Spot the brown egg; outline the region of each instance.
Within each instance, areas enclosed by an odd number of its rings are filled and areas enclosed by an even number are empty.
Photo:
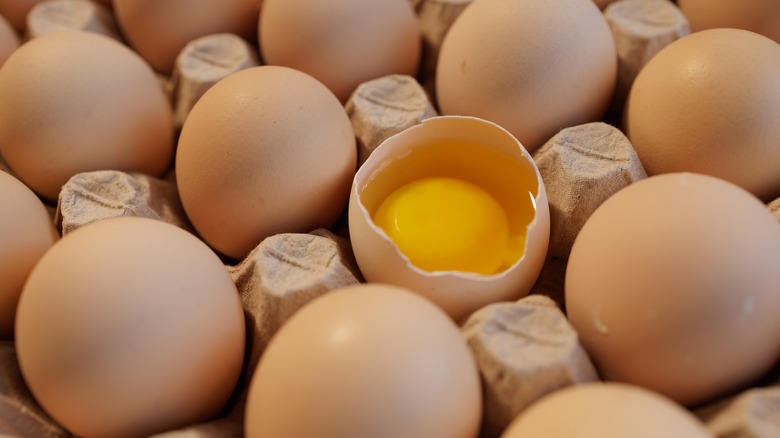
[[[76,173],[94,170],[127,170],[159,175],[168,169],[173,157],[173,130],[171,108],[152,70],[142,59],[121,43],[95,33],[71,31],[64,31],[38,37],[24,44],[12,54],[0,71],[0,151],[9,166],[25,184],[47,199],[56,200],[62,185]]]
[[[391,74],[416,75],[420,63],[421,39],[413,7],[408,0],[266,0],[263,4],[258,30],[261,53],[265,63],[292,67],[308,73],[322,82],[344,103],[360,83]]]
[[[364,284],[330,292],[307,305],[291,317],[272,339],[253,376],[247,401],[245,422],[247,438],[272,437],[297,438],[396,438],[475,438],[478,434],[481,415],[481,395],[479,375],[469,349],[454,323],[431,302],[405,289],[379,284]]]
[[[679,0],[678,5],[687,18],[693,31],[717,28],[736,28],[748,30],[764,35],[780,43],[780,3],[775,0],[720,0],[714,2],[710,0]]]
[[[357,160],[356,141],[348,116],[336,97],[322,84],[307,74],[286,67],[260,66],[239,71],[218,82],[200,98],[183,124],[176,159],[176,175],[181,199],[187,215],[203,238],[218,251],[240,260],[267,236],[284,232],[308,232],[316,228],[332,226],[346,206]]]
[[[674,42],[658,53],[640,72],[629,95],[625,116],[626,131],[648,175],[672,172],[689,171],[717,176],[740,185],[766,201],[780,196],[780,133],[780,75],[780,45],[766,37],[749,31],[734,29],[714,29],[693,33]]]
[[[599,383],[582,384],[568,387],[554,392],[536,402],[518,416],[503,434],[502,438],[550,437],[583,438],[715,438],[702,423],[682,407],[665,397],[637,386],[615,383]]]
[[[13,26],[0,14],[0,68],[4,64],[5,60],[20,46],[20,38]]]
[[[9,339],[13,337],[13,329],[18,299],[28,275],[43,254],[58,238],[52,219],[44,205],[34,193],[22,183],[7,173],[0,171],[0,224],[0,294],[0,338]]]
[[[601,9],[603,10],[604,9],[610,4],[614,2],[616,0],[593,0],[596,5]]]
[[[674,173],[651,177],[631,185],[606,200],[586,222],[573,245],[566,272],[565,297],[568,316],[603,378],[640,385],[664,394],[685,405],[692,406],[715,398],[753,383],[770,369],[780,357],[780,320],[777,316],[780,300],[776,276],[780,269],[780,224],[762,202],[734,184],[710,176],[688,173]]]
[[[26,21],[29,11],[37,4],[44,0],[0,0],[0,15],[4,16],[17,30],[22,31],[26,28]]]
[[[441,112],[447,115],[470,115],[493,121],[510,131],[530,153],[534,151],[561,129],[600,119],[606,111],[614,90],[617,71],[617,56],[612,35],[604,17],[592,0],[475,0],[457,19],[444,39],[437,65],[436,92]]]
[[[245,323],[238,293],[227,270],[213,251],[191,234],[165,222],[134,217],[123,217],[96,222],[67,235],[46,253],[31,274],[20,299],[16,327],[16,344],[19,363],[24,378],[36,400],[60,424],[79,437],[141,437],[212,419],[219,413],[233,391],[242,368],[245,344]]]
[[[233,33],[253,42],[258,19],[261,0],[113,0],[113,7],[117,21],[125,36],[132,47],[151,64],[154,69],[161,73],[168,74],[172,71],[176,58],[187,43],[199,37],[217,33]]]

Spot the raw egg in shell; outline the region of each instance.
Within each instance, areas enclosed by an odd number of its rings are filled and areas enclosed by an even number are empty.
[[[490,302],[518,299],[527,294],[537,277],[544,260],[549,239],[549,212],[546,193],[539,173],[530,155],[510,133],[498,125],[475,117],[443,116],[429,119],[388,139],[374,151],[355,176],[349,205],[349,222],[352,244],[358,264],[367,281],[393,284],[411,289],[431,299],[457,321]]]

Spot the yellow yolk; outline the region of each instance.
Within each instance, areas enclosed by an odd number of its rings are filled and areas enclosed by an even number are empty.
[[[381,203],[374,217],[375,224],[384,230],[413,265],[428,271],[452,270],[485,274],[494,274],[504,265],[509,247],[509,221],[502,207],[491,194],[475,184],[455,178],[435,177],[413,181],[395,190]]]

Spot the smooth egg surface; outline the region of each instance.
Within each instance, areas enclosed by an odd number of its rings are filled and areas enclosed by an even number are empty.
[[[76,435],[87,437],[135,437],[146,436],[213,419],[225,405],[234,389],[243,365],[245,338],[244,316],[238,292],[227,270],[213,251],[189,232],[160,221],[135,217],[105,219],[82,227],[60,240],[43,256],[30,275],[21,296],[16,323],[16,349],[22,374],[34,397],[55,420]]]
[[[639,73],[628,97],[625,115],[625,130],[648,175],[683,171],[707,174],[728,180],[741,186],[767,202],[780,196],[780,123],[780,74],[780,44],[753,32],[737,29],[713,29],[696,32],[674,42],[655,55]]]
[[[280,66],[261,66],[243,70],[229,76],[210,88],[196,104],[184,123],[179,140],[176,161],[176,177],[183,206],[190,220],[202,237],[218,251],[235,259],[242,259],[267,236],[284,232],[308,232],[318,228],[332,226],[346,207],[350,184],[355,172],[357,157],[356,141],[349,118],[338,100],[323,84],[303,72]]]
[[[153,71],[143,59],[124,45],[110,38],[90,32],[61,31],[34,38],[17,49],[0,69],[0,152],[9,166],[27,186],[48,200],[56,200],[63,185],[75,174],[95,170],[136,171],[158,176],[168,170],[174,154],[172,112],[170,105]]]
[[[421,52],[421,37],[413,7],[408,0],[330,0],[326,2],[318,0],[264,0],[258,29],[260,49],[263,60],[266,64],[287,66],[306,72],[321,81],[344,103],[360,83],[391,74],[401,74],[415,76],[419,67]]]
[[[780,356],[780,321],[775,313],[780,301],[775,279],[780,269],[780,224],[763,203],[743,189],[727,181],[710,176],[688,173],[671,173],[647,178],[622,189],[600,205],[583,226],[572,247],[565,278],[565,299],[568,316],[603,379],[636,384],[664,394],[687,406],[700,404],[752,384],[772,367]]]
[[[736,28],[753,31],[768,37],[780,44],[780,3],[774,0],[720,0],[716,2],[705,0],[678,0],[679,7],[687,18],[693,31],[718,28]]]
[[[113,8],[118,24],[129,43],[158,72],[168,74],[172,73],[176,58],[189,42],[199,37],[221,33],[233,33],[251,42],[254,38],[261,0],[113,0]]]
[[[29,188],[8,173],[0,171],[0,234],[0,295],[0,338],[9,339],[13,337],[13,329],[18,300],[28,276],[40,258],[59,238],[52,219],[43,203]]]
[[[546,437],[587,438],[599,437],[604,438],[655,438],[659,437],[672,438],[714,438],[713,434],[695,417],[681,406],[668,398],[638,386],[618,383],[604,383],[598,382],[575,385],[553,392],[534,403],[517,417],[500,437],[505,438]],[[566,420],[561,419],[562,412],[566,414]]]
[[[7,20],[0,14],[0,68],[4,64],[5,60],[20,46],[20,38],[17,32]]]
[[[437,64],[436,81],[436,94],[441,113],[447,115],[471,115],[495,122],[509,131],[532,153],[563,128],[602,119],[611,99],[617,78],[617,57],[613,38],[604,16],[592,0],[566,0],[553,2],[542,0],[475,0],[458,17],[444,38]]]
[[[249,391],[245,421],[247,437],[324,438],[429,438],[433,437],[474,438],[478,435],[482,404],[479,375],[469,349],[454,323],[435,305],[411,291],[382,284],[362,284],[332,291],[308,304],[290,318],[271,341],[255,371]]]

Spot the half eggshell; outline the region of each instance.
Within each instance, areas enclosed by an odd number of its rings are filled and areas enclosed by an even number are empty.
[[[349,203],[349,226],[352,245],[360,270],[367,281],[393,284],[413,290],[430,299],[458,322],[476,310],[492,302],[517,300],[527,295],[537,278],[546,256],[550,230],[548,199],[540,174],[531,156],[518,140],[497,124],[476,117],[456,116],[441,116],[428,119],[419,124],[385,140],[372,154],[357,172],[354,179]],[[414,266],[382,229],[373,222],[372,218],[382,201],[397,188],[409,182],[426,177],[452,177],[464,179],[479,185],[499,201],[509,218],[512,244],[518,247],[518,259],[495,274],[487,275],[456,271],[426,271]]]

